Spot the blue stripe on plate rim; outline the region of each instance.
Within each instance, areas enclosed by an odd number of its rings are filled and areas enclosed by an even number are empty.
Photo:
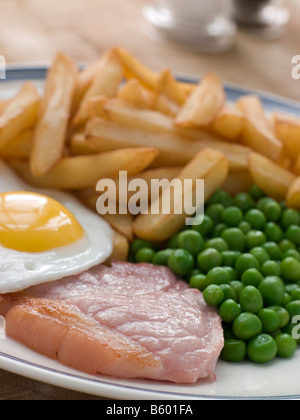
[[[148,396],[154,395],[164,397],[172,396],[195,399],[229,400],[234,399],[245,400],[264,399],[262,400],[284,399],[299,399],[300,395],[277,396],[263,397],[241,397],[201,395],[174,393],[166,391],[156,391],[138,386],[131,386],[111,383],[97,377],[93,380],[80,375],[80,371],[78,374],[72,374],[54,369],[18,358],[2,352],[0,352],[0,358],[8,362],[7,369],[12,371],[9,367],[9,361],[19,364],[28,368],[26,376],[36,380],[41,380],[34,373],[35,369],[46,371],[55,375],[62,375],[69,378],[89,383],[99,384],[111,389],[128,390],[137,392],[141,392]],[[299,102],[265,92],[243,87],[229,83],[225,83],[225,88],[228,99],[233,102],[243,95],[254,94],[259,96],[268,111],[276,110],[300,116],[300,104]],[[33,67],[15,67],[7,68],[6,73],[6,79],[0,81],[0,85],[7,82],[31,80],[44,80],[48,70],[48,66],[37,66]],[[182,76],[177,76],[177,80],[188,83],[197,83],[198,80],[194,77]],[[69,386],[68,389],[73,389],[80,392],[84,392],[81,387]],[[52,385],[60,386],[59,382],[56,378],[51,381]],[[96,393],[95,395],[101,395],[109,397],[107,393],[107,388],[105,393],[102,389],[103,394]],[[114,392],[110,393],[111,397]]]
[[[224,82],[225,89],[228,99],[233,102],[237,100],[240,96],[250,94],[255,94],[260,97],[265,108],[269,111],[273,111],[277,110],[298,116],[300,116],[300,102],[270,93],[240,86],[236,84]],[[22,67],[16,66],[14,67],[8,67],[6,71],[6,80],[1,80],[0,84],[9,81],[34,80],[44,80],[48,69],[48,66]],[[177,79],[183,82],[190,83],[197,83],[198,80],[194,77],[177,75]],[[84,68],[84,63],[79,68]]]

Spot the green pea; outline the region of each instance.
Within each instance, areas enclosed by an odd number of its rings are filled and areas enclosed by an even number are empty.
[[[294,243],[298,246],[300,245],[300,226],[294,225],[290,225],[287,230],[286,233],[286,239],[287,239]]]
[[[297,342],[293,338],[291,335],[285,333],[277,336],[275,340],[278,348],[277,357],[284,358],[289,358],[293,356],[297,349]]]
[[[192,226],[192,230],[194,230],[200,233],[203,237],[207,237],[213,230],[214,226],[214,224],[212,220],[208,215],[204,215],[204,216],[203,220],[201,224],[199,224],[197,218],[196,219],[194,222],[194,225]]]
[[[228,339],[229,340],[225,340],[224,347],[221,353],[221,358],[226,361],[229,362],[235,363],[240,362],[244,360],[246,356],[246,345],[244,341],[240,340]]]
[[[224,298],[223,301],[225,301],[231,299],[235,301],[237,300],[237,296],[234,288],[229,284],[220,284],[220,288],[221,288],[224,294]]]
[[[232,299],[227,299],[229,300],[224,301],[220,307],[219,310],[219,314],[223,321],[229,323],[233,322],[236,317],[241,314],[241,309],[237,302],[236,301]]]
[[[300,286],[296,283],[288,283],[290,284],[285,284],[285,291],[290,294],[293,290],[297,289]]]
[[[286,251],[283,256],[283,259],[290,257],[294,258],[300,262],[300,253],[295,249],[290,249]]]
[[[155,255],[155,251],[151,248],[141,248],[135,255],[135,261],[138,263],[152,263]]]
[[[284,300],[285,290],[284,285],[282,281],[279,277],[275,276],[268,276],[259,284],[258,289],[260,292],[264,301],[265,305],[282,305]]]
[[[245,234],[246,234],[250,231],[252,230],[252,226],[246,221],[242,221],[239,225],[238,228]]]
[[[247,355],[249,359],[256,363],[266,363],[272,361],[276,356],[278,350],[277,345],[275,339],[271,336],[267,334],[260,334],[249,342],[247,346]]]
[[[246,254],[242,254],[237,260],[236,263],[235,268],[239,277],[240,276],[248,269],[251,268],[256,268],[258,271],[260,267],[258,262],[256,258],[251,254],[249,253],[244,253]]]
[[[222,220],[222,215],[224,208],[224,206],[220,204],[213,204],[209,206],[206,211],[206,215],[210,217],[214,224],[220,223]]]
[[[291,241],[285,238],[281,242],[280,240],[279,246],[280,249],[283,255],[284,254],[288,251],[291,250],[296,250],[296,245]]]
[[[146,248],[155,249],[154,245],[150,242],[145,240],[139,239],[135,239],[132,243],[130,248],[130,252],[134,257],[138,251],[144,248]]]
[[[205,248],[213,248],[220,252],[228,250],[228,246],[226,242],[221,238],[211,238],[213,239],[209,239],[205,244]]]
[[[237,280],[234,280],[229,283],[231,287],[232,287],[235,292],[237,302],[238,300],[239,302],[239,298],[242,290],[244,286],[242,282]]]
[[[277,224],[273,222],[268,222],[265,227],[264,229],[264,233],[267,239],[267,241],[278,243],[282,240],[283,236],[283,232],[280,226]]]
[[[282,259],[282,253],[278,245],[274,242],[268,241],[269,242],[265,242],[262,246],[268,254],[270,258],[271,259],[277,261]]]
[[[189,274],[193,268],[194,266],[194,259],[192,255],[187,251],[183,249],[179,249],[174,251],[168,260],[168,265],[169,267],[174,273],[175,274],[179,276],[185,276]]]
[[[279,203],[272,199],[271,199],[267,202],[266,202],[263,208],[263,211],[268,221],[276,222],[277,221],[281,218],[282,211],[281,207]]]
[[[221,236],[223,240],[227,243],[230,250],[242,252],[245,250],[246,242],[246,238],[244,233],[238,228],[229,228],[225,230],[224,230]]]
[[[294,258],[290,257],[288,257],[281,261],[281,272],[284,279],[290,282],[294,282],[295,281],[300,280],[300,262]]]
[[[300,300],[300,287],[297,287],[297,288],[293,290],[290,294],[290,295],[292,299],[292,301],[299,300]]]
[[[273,305],[268,308],[278,313],[280,318],[280,321],[279,328],[283,328],[284,327],[289,323],[290,317],[289,313],[288,312],[284,307],[277,305]]]
[[[245,215],[245,221],[249,223],[253,229],[258,230],[260,230],[264,228],[266,224],[266,217],[264,213],[261,210],[257,209],[250,209]]]
[[[256,287],[262,282],[264,278],[260,272],[260,271],[255,268],[250,268],[243,272],[241,279],[245,287],[246,286],[252,286]]]
[[[257,208],[263,212],[264,212],[265,207],[271,200],[271,202],[274,201],[272,198],[268,197],[262,197],[262,198],[258,200],[257,204]]]
[[[255,201],[259,200],[265,196],[264,192],[256,185],[254,185],[249,189],[249,193],[251,196]]]
[[[269,308],[263,308],[259,310],[258,315],[261,321],[262,321],[263,329],[264,332],[271,333],[275,331],[280,328],[280,316],[278,312]]]
[[[273,276],[271,275],[280,276],[281,274],[281,267],[277,262],[270,260],[271,261],[266,261],[261,267],[261,271],[264,276]]]
[[[245,213],[252,208],[255,207],[255,203],[253,199],[249,193],[243,192],[242,193],[238,193],[233,199],[233,205],[237,207],[242,210],[243,213]]]
[[[241,292],[240,297],[240,303],[241,307],[244,312],[257,313],[263,306],[263,299],[260,292],[259,291],[256,287],[252,286],[245,286]]]
[[[232,205],[232,198],[229,193],[219,188],[215,192],[210,198],[207,203],[208,206],[215,204],[220,204],[224,206],[224,207],[228,207]]]
[[[195,288],[201,291],[204,291],[207,286],[207,280],[205,275],[203,274],[199,274],[190,278],[189,284],[191,288]]]
[[[207,283],[208,285],[212,284],[216,284],[219,285],[229,283],[230,279],[230,277],[228,271],[223,267],[213,267],[207,274]]]
[[[282,332],[288,334],[292,336],[295,341],[299,344],[300,342],[300,330],[299,321],[295,322],[294,323],[292,319],[282,330]]]
[[[300,216],[299,212],[293,209],[287,209],[283,211],[281,218],[281,224],[284,229],[287,229],[289,226],[294,225],[299,225],[300,223]]]
[[[181,232],[178,233],[171,237],[167,243],[167,248],[171,249],[175,250],[173,249],[177,249],[179,248],[178,239],[179,236]]]
[[[237,259],[241,254],[241,252],[239,251],[235,251],[230,250],[226,251],[222,251],[221,254],[223,262],[223,265],[226,266],[234,267]]]
[[[237,279],[237,275],[236,270],[235,271],[232,267],[228,266],[225,266],[224,264],[223,268],[227,271],[229,275],[230,281],[236,280]]]
[[[225,230],[229,227],[227,225],[223,223],[220,223],[216,225],[213,230],[212,235],[213,238],[217,238],[220,237],[224,230]]]
[[[222,215],[222,222],[231,227],[235,227],[239,225],[242,222],[243,218],[243,212],[237,207],[233,206],[224,209]]]
[[[234,334],[236,338],[247,341],[251,339],[256,336],[262,332],[262,325],[261,321],[258,316],[252,313],[243,312],[234,320],[232,328]]]
[[[291,319],[293,319],[294,316],[299,316],[300,314],[300,300],[296,300],[289,302],[285,307],[289,314]]]
[[[155,265],[168,266],[168,260],[174,251],[173,249],[163,249],[165,250],[158,251],[154,256],[152,262]]]
[[[256,258],[260,265],[263,265],[266,261],[270,260],[270,257],[266,250],[262,247],[255,247],[250,250],[250,254],[251,254]]]
[[[263,245],[266,241],[266,237],[264,233],[258,230],[252,230],[246,234],[246,244],[249,250],[255,247],[259,247]]]
[[[288,303],[292,301],[292,300],[291,296],[287,293],[285,293],[284,296],[284,300],[282,305],[284,306],[288,304]]]
[[[220,286],[212,284],[214,285],[212,285],[207,286],[203,292],[203,296],[206,303],[211,306],[219,306],[222,302],[224,298],[224,293]]]
[[[218,266],[221,266],[222,262],[222,257],[220,253],[216,249],[212,248],[208,248],[203,251],[198,255],[197,260],[198,265],[202,271],[203,270],[206,273],[211,269]]]
[[[197,256],[201,251],[204,247],[204,240],[202,236],[199,232],[191,230],[187,230],[182,232],[181,232],[178,238],[178,243],[180,248],[184,249],[191,253],[193,256]]]

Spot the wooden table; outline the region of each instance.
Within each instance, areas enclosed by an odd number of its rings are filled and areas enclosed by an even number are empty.
[[[58,49],[63,51],[79,62],[89,62],[94,60],[106,49],[118,45],[127,48],[145,63],[155,70],[159,70],[168,65],[175,73],[199,77],[209,71],[217,72],[223,80],[275,93],[300,101],[300,81],[293,80],[291,75],[292,67],[291,61],[293,56],[300,54],[300,31],[299,18],[300,8],[294,0],[287,0],[287,4],[293,14],[286,33],[281,39],[274,41],[267,41],[243,32],[238,33],[235,47],[229,52],[217,55],[202,55],[172,44],[151,39],[141,11],[147,0],[0,0],[0,54],[5,56],[8,64],[13,63],[49,63]],[[0,370],[0,399],[35,399],[44,400],[95,398],[89,396],[61,389],[24,378]]]

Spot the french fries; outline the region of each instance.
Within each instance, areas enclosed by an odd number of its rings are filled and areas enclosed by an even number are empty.
[[[226,99],[223,87],[218,77],[214,74],[211,73],[206,76],[194,90],[183,105],[175,119],[175,124],[180,127],[206,127],[211,124],[218,113],[225,104]]]
[[[286,203],[287,207],[296,209],[300,210],[300,177],[297,177],[290,185],[287,192],[286,199]]]
[[[246,115],[246,124],[243,133],[243,139],[246,145],[253,149],[255,151],[267,157],[276,162],[278,162],[282,156],[283,148],[282,142],[277,138],[271,127],[260,100],[257,96],[244,96],[238,100],[237,105],[240,110]]]
[[[300,119],[277,112],[268,115],[259,98],[252,95],[244,96],[233,103],[227,103],[224,87],[217,75],[209,73],[197,84],[184,83],[177,80],[168,67],[157,73],[147,67],[125,49],[113,48],[84,70],[79,72],[74,62],[62,54],[57,55],[46,79],[46,86],[42,99],[32,83],[26,83],[14,98],[0,102],[0,154],[23,180],[35,187],[69,190],[89,208],[96,211],[98,200],[115,198],[117,213],[102,215],[114,231],[114,251],[107,263],[115,259],[127,260],[129,244],[136,236],[153,241],[166,241],[183,226],[187,212],[180,207],[184,195],[190,200],[195,199],[196,179],[205,179],[205,201],[219,186],[233,195],[247,190],[255,183],[267,194],[279,200],[285,200],[287,206],[300,209]],[[97,191],[98,181],[108,180],[114,182],[116,197],[112,197],[107,191]],[[182,184],[187,179],[192,180],[192,188],[173,192],[172,181],[179,180]],[[162,203],[169,193],[173,201],[168,215],[162,211]],[[163,180],[167,182],[158,190],[152,188],[152,180]],[[159,210],[157,214],[144,214],[149,203]],[[119,179],[119,171],[127,171],[126,184]],[[130,203],[137,199],[137,212],[130,212]],[[132,186],[139,183],[145,187],[136,192]],[[124,209],[129,211],[122,215]],[[126,194],[121,193],[127,188]]]
[[[73,125],[77,126],[85,123],[89,117],[88,110],[88,104],[90,99],[97,96],[112,97],[116,96],[118,89],[123,77],[123,69],[120,61],[115,51],[111,49],[102,59],[101,66],[98,70],[95,77],[86,93],[83,98],[81,102],[78,110],[73,120]]]
[[[128,80],[133,78],[139,80],[142,84],[144,86],[148,89],[156,91],[157,85],[158,75],[154,72],[145,66],[138,60],[133,56],[126,50],[122,48],[117,48],[116,52],[123,66],[124,71],[124,75]]]
[[[70,115],[77,71],[75,63],[63,54],[59,53],[56,57],[47,77],[44,96],[41,102],[39,118],[35,127],[33,145],[30,158],[30,166],[32,174],[37,177],[45,175],[62,157],[64,148]]]
[[[33,127],[37,120],[40,100],[39,94],[34,86],[28,81],[22,88],[13,99],[10,100],[5,106],[0,117],[0,151],[24,131],[25,131]]]
[[[220,152],[210,149],[204,149],[196,155],[180,173],[177,179],[183,183],[185,179],[190,179],[193,181],[191,189],[188,187],[182,189],[182,190],[175,188],[169,214],[151,214],[139,215],[135,220],[133,226],[134,233],[141,238],[152,241],[164,241],[168,239],[183,227],[187,215],[181,207],[184,200],[189,198],[195,203],[196,179],[205,179],[205,201],[209,198],[216,189],[222,185],[225,180],[228,173],[229,166],[226,157]],[[162,192],[161,198],[161,202],[164,202],[164,196],[171,197],[171,186]]]
[[[46,188],[53,188],[69,190],[77,190],[91,187],[95,187],[98,181],[103,178],[113,178],[118,176],[120,171],[127,171],[130,176],[139,173],[149,166],[156,157],[158,153],[156,149],[150,148],[136,148],[134,149],[121,149],[110,152],[84,156],[69,157],[61,159],[51,170],[41,177],[36,177],[32,174],[28,162],[14,159],[9,160],[10,165],[24,180],[35,187]]]
[[[10,158],[29,159],[30,157],[33,142],[34,134],[34,129],[29,129],[24,131],[19,135],[12,140],[8,145],[4,147],[0,153],[1,158]]]
[[[169,166],[184,166],[201,150],[208,147],[215,148],[222,151],[229,160],[231,170],[239,170],[246,169],[248,165],[248,158],[250,151],[247,147],[214,140],[193,140],[186,138],[174,133],[158,133],[145,129],[139,129],[126,126],[107,121],[99,118],[94,118],[89,121],[86,130],[86,136],[88,145],[96,151],[101,152],[122,148],[133,147],[144,147],[150,145],[158,150],[159,154],[152,166],[158,167]]]
[[[217,114],[214,120],[211,125],[211,130],[216,134],[222,137],[227,140],[235,142],[235,141],[239,141],[242,134],[245,128],[246,118],[244,114],[239,110],[235,107],[231,106],[226,106]]]
[[[293,160],[299,155],[300,151],[300,120],[294,117],[277,112],[272,115],[274,130],[276,135],[282,142],[284,147],[284,151],[287,156]]]
[[[116,261],[127,261],[129,253],[129,242],[126,237],[125,237],[116,231],[114,231],[113,238],[113,250],[112,254],[109,259],[104,263],[109,266],[111,262]]]
[[[157,82],[157,91],[163,95],[171,101],[180,105],[182,105],[186,100],[188,95],[185,89],[180,83],[176,81],[171,72],[170,69],[164,69],[159,76]]]
[[[280,201],[285,199],[290,186],[294,181],[296,177],[293,173],[281,167],[264,156],[254,152],[249,155],[249,167],[250,173],[255,183],[268,195]]]
[[[153,92],[147,89],[143,86],[139,80],[135,79],[129,79],[125,84],[119,91],[117,96],[124,101],[133,106],[137,109],[154,109],[157,101],[157,95]]]

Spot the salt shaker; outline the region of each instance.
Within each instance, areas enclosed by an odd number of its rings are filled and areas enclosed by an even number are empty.
[[[233,46],[236,30],[236,25],[232,17],[232,0],[156,0],[144,9],[144,15],[151,26],[159,36],[176,42],[182,44],[186,47],[198,50],[204,52],[219,52],[227,50]]]

